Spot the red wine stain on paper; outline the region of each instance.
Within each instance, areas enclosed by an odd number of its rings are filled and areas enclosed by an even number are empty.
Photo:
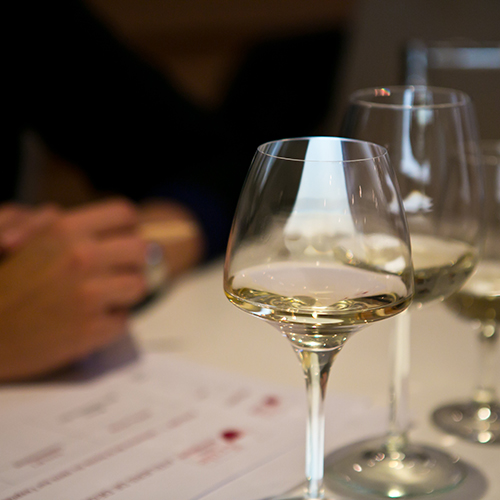
[[[221,437],[225,440],[229,442],[233,442],[239,439],[243,436],[243,432],[235,429],[229,429],[227,430],[226,430],[221,433]]]
[[[268,407],[273,407],[278,406],[280,405],[280,401],[278,397],[274,396],[268,396],[264,401],[264,405]]]
[[[274,395],[268,395],[261,400],[253,409],[253,413],[263,416],[269,417],[274,415],[280,411],[282,403],[279,397]]]

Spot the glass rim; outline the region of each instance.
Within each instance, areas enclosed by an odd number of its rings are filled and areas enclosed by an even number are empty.
[[[422,85],[389,85],[391,86],[370,87],[357,90],[352,93],[349,98],[349,102],[358,105],[368,107],[373,107],[391,109],[438,109],[455,108],[470,105],[471,99],[469,95],[463,91],[451,88]],[[455,95],[460,99],[455,102],[450,102],[426,104],[403,104],[376,102],[370,100],[365,97],[378,97],[375,92],[379,91],[382,97],[386,91],[390,96],[392,92],[403,92],[408,90],[419,91],[427,91],[436,95]]]
[[[257,151],[261,154],[268,157],[287,161],[315,163],[324,163],[339,164],[365,162],[368,161],[388,157],[388,153],[387,149],[380,145],[369,141],[333,136],[305,136],[301,137],[288,138],[270,141],[261,144],[257,147]],[[292,142],[309,141],[313,139],[316,140],[325,140],[346,143],[353,143],[361,145],[368,145],[379,153],[361,158],[337,160],[309,160],[272,154],[263,150],[265,147],[281,143],[283,144]]]

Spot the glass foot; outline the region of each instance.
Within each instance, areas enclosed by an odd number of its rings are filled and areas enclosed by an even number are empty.
[[[325,485],[331,481],[340,483],[344,486],[363,493],[374,494],[389,498],[400,498],[414,496],[420,496],[442,492],[455,488],[465,477],[465,468],[459,463],[458,458],[454,458],[442,451],[424,445],[407,444],[404,448],[404,452],[391,452],[387,450],[385,438],[380,438],[351,445],[338,451],[328,458],[325,471]]]
[[[500,444],[500,403],[486,404],[472,402],[452,404],[437,409],[433,414],[433,420],[436,425],[447,433],[457,436],[476,443],[487,444]]]
[[[333,494],[332,492],[325,488],[321,496],[309,496],[307,490],[307,486],[304,484],[296,488],[291,491],[277,497],[273,497],[266,500],[336,500],[338,497]]]

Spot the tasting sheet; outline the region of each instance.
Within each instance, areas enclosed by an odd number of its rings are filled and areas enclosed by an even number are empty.
[[[23,387],[23,396],[19,397],[19,388],[4,388],[0,401],[9,399],[9,390],[17,394],[17,400],[10,400],[1,413],[0,499],[100,500],[105,498],[163,500],[234,499],[236,492],[239,500],[255,500],[294,485],[304,477],[305,390],[277,385],[193,362],[174,354],[143,352],[109,371],[100,370],[97,362],[92,376],[71,376],[53,381]],[[380,429],[384,429],[385,417],[370,406],[367,398],[329,394],[329,406],[335,406],[337,411],[329,413],[328,426],[334,430],[327,444],[329,448],[355,440],[378,420]],[[88,375],[91,369],[87,366],[81,373]]]

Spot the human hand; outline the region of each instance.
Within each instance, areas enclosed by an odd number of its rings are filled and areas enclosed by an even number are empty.
[[[55,206],[51,205],[45,205],[41,207],[34,207],[13,203],[8,203],[0,206],[0,257],[17,249],[33,236],[53,222],[54,222],[59,212]]]
[[[7,254],[0,265],[0,380],[11,380],[38,376],[72,362],[111,342],[125,332],[129,309],[145,298],[147,291],[144,269],[146,254],[146,244],[137,231],[138,216],[134,207],[127,202],[115,200],[86,207],[82,209],[55,213],[52,220],[28,238],[20,239],[25,242],[17,247],[17,251]]]

